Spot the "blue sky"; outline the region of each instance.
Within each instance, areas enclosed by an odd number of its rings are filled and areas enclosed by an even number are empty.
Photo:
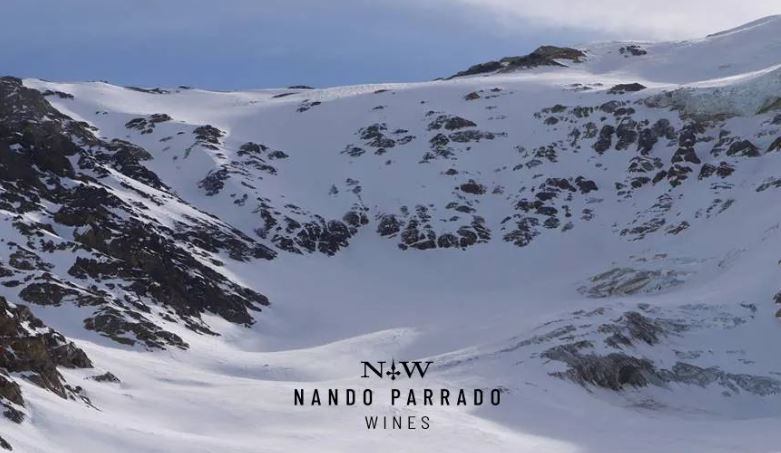
[[[416,0],[3,0],[3,25],[0,29],[0,73],[57,80],[105,80],[122,85],[163,86],[188,85],[216,89],[277,87],[298,84],[325,86],[375,82],[427,80],[453,73],[472,64],[509,55],[525,54],[542,44],[570,45],[591,41],[622,37],[646,39],[675,38],[720,30],[773,12],[772,2],[757,1],[751,8],[729,0],[721,0],[720,14],[694,20],[699,0],[691,0],[691,12],[676,1],[678,14],[643,13],[614,0],[595,3],[570,0]]]

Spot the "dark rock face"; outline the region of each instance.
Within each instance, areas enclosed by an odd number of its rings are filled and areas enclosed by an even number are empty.
[[[257,211],[262,222],[262,226],[254,231],[260,238],[270,240],[273,245],[284,251],[297,254],[312,253],[322,253],[328,255],[333,255],[349,245],[349,241],[358,231],[362,227],[369,223],[368,210],[360,201],[360,195],[362,188],[359,181],[347,178],[344,184],[347,192],[356,197],[352,207],[339,218],[329,219],[291,204],[285,205],[284,210],[273,207],[269,199],[263,199]],[[336,196],[340,191],[334,184],[329,192],[331,196]]]
[[[780,291],[775,294],[773,298],[773,302],[777,305],[781,304],[781,291]],[[776,312],[775,317],[780,318],[781,316],[781,309],[780,309]]]
[[[619,53],[626,57],[633,56],[640,56],[645,55],[649,52],[637,45],[630,45],[619,48]]]
[[[678,148],[675,152],[671,160],[671,165],[666,172],[666,176],[671,186],[675,187],[679,185],[688,178],[689,174],[693,172],[693,167],[689,163],[696,164],[700,164],[701,162],[694,149],[697,142],[697,135],[702,133],[702,126],[696,123],[685,124],[679,133],[678,138]]]
[[[483,195],[486,191],[485,187],[474,180],[470,179],[469,181],[459,186],[460,190],[466,193],[476,195]]]
[[[781,393],[781,382],[773,378],[743,374],[725,372],[717,367],[711,367],[705,368],[684,362],[676,362],[670,370],[660,370],[658,374],[665,382],[676,382],[704,387],[715,384],[735,392],[741,390],[753,394],[761,396],[776,395]]]
[[[394,140],[385,136],[383,132],[387,130],[387,125],[383,123],[381,124],[374,124],[360,130],[359,133],[361,139],[365,141],[368,146],[379,148],[393,148],[396,144]]]
[[[24,306],[12,306],[4,298],[0,297],[0,407],[4,408],[3,416],[19,424],[24,420],[24,400],[20,387],[9,373],[20,373],[29,381],[66,399],[84,399],[78,387],[69,386],[58,371],[58,367],[71,368],[89,368],[93,365],[84,352],[57,332],[47,327]]]
[[[503,237],[504,241],[510,242],[519,247],[523,247],[529,244],[533,238],[537,236],[540,232],[535,228],[539,225],[539,221],[536,217],[522,216],[515,221],[515,226],[513,230],[505,234]]]
[[[672,383],[710,387],[719,387],[723,395],[744,392],[759,396],[778,395],[781,391],[781,380],[771,377],[730,372],[715,366],[702,366],[677,359],[670,367],[663,367],[644,355],[652,355],[654,350],[668,348],[662,344],[672,337],[678,338],[676,345],[686,344],[679,338],[701,329],[713,329],[715,324],[726,330],[751,321],[756,311],[756,305],[743,303],[727,312],[703,305],[683,307],[669,317],[660,316],[663,310],[640,303],[637,311],[625,311],[616,320],[614,311],[607,307],[599,307],[590,311],[580,310],[572,314],[572,318],[556,320],[547,324],[550,330],[525,339],[519,340],[498,352],[507,353],[529,347],[540,347],[539,352],[531,356],[563,363],[568,369],[549,373],[553,376],[568,380],[588,388],[594,387],[617,391],[645,387],[651,385],[665,387]],[[702,350],[687,351],[675,349],[675,356],[689,360],[701,358]]]
[[[743,140],[734,143],[730,146],[726,153],[729,156],[758,157],[760,155],[758,147],[756,146],[748,140]]]
[[[259,305],[267,305],[269,301],[265,297],[249,289],[237,286],[215,271],[201,264],[190,254],[183,250],[161,230],[156,231],[138,221],[130,221],[110,229],[108,225],[93,225],[75,238],[77,242],[118,260],[104,266],[100,275],[89,275],[95,279],[103,275],[115,275],[133,282],[131,287],[138,296],[150,296],[161,303],[173,307],[180,315],[195,316],[206,310],[219,314],[231,322],[251,324],[253,320],[247,310],[257,310]]]
[[[599,190],[595,182],[582,176],[563,178],[550,177],[530,191],[533,196],[517,197],[514,207],[516,213],[502,220],[502,230],[507,232],[503,235],[504,240],[520,247],[528,245],[533,239],[541,233],[539,226],[550,230],[559,229],[563,232],[575,227],[570,219],[573,217],[569,203],[573,200],[576,195],[585,195]],[[590,210],[584,210],[582,220],[587,221],[591,220],[593,216]]]
[[[570,366],[569,370],[554,374],[555,376],[572,380],[582,385],[591,385],[616,391],[622,390],[626,387],[643,387],[653,383],[661,382],[655,374],[656,371],[651,361],[634,357],[621,353],[612,353],[602,356],[591,354],[581,354],[578,350],[581,345],[573,344],[555,347],[547,351],[542,355],[546,358],[563,362]]]
[[[208,196],[212,196],[220,192],[224,186],[224,181],[229,178],[229,172],[227,168],[222,168],[218,170],[213,170],[208,173],[206,177],[199,182],[198,186],[203,189]]]
[[[683,148],[684,147],[677,149],[672,158],[672,162],[687,162],[696,164],[700,164],[701,162],[693,148],[689,147]]]
[[[584,386],[590,385],[615,391],[620,391],[630,387],[644,387],[650,385],[664,386],[669,383],[695,385],[702,387],[717,385],[733,392],[743,391],[760,396],[776,395],[781,393],[781,381],[769,377],[730,373],[715,367],[706,368],[679,361],[669,369],[658,369],[651,360],[630,356],[623,353],[611,353],[604,355],[580,352],[590,346],[587,341],[557,346],[546,351],[542,354],[545,358],[566,363],[569,367],[567,371],[551,373],[555,376],[571,380]]]
[[[140,117],[132,119],[125,124],[126,128],[138,131],[142,134],[149,134],[153,133],[157,124],[173,120],[170,116],[164,113],[159,113],[157,114],[153,114],[148,117]]]
[[[98,382],[117,383],[121,382],[119,378],[117,378],[114,374],[110,372],[106,372],[106,373],[92,377],[92,379]]]
[[[348,246],[350,238],[357,233],[358,228],[368,223],[368,219],[362,209],[345,213],[345,220],[328,220],[316,215],[312,220],[302,223],[288,217],[283,219],[283,227],[274,227],[285,234],[277,233],[271,235],[272,242],[281,249],[293,253],[312,253],[316,252],[333,255],[343,248]],[[268,232],[263,232],[258,234],[268,236]],[[275,221],[269,220],[269,225],[273,225]]]
[[[33,304],[56,305],[72,303],[95,310],[85,321],[85,326],[124,344],[139,344],[149,348],[186,345],[180,338],[161,327],[164,319],[152,313],[148,305],[157,304],[166,311],[165,322],[179,322],[200,333],[211,333],[199,316],[208,310],[232,322],[248,325],[253,322],[252,313],[269,303],[266,298],[253,290],[233,283],[218,270],[203,263],[224,250],[232,259],[273,258],[274,252],[238,231],[205,214],[199,219],[185,216],[173,226],[165,226],[149,214],[147,204],[127,200],[127,193],[142,197],[151,206],[164,206],[154,191],[160,191],[170,202],[187,205],[143,165],[151,156],[145,149],[121,140],[107,142],[97,138],[86,124],[73,121],[53,108],[39,92],[24,87],[19,79],[1,78],[0,84],[0,166],[0,208],[16,215],[35,213],[40,222],[14,220],[14,228],[25,238],[22,245],[9,241],[2,245],[10,248],[9,268],[0,272],[4,286],[15,289],[20,299]],[[56,251],[82,251],[71,263],[67,275],[57,275],[49,262]],[[211,126],[195,128],[196,141],[216,148],[225,133]],[[129,127],[146,129],[171,119],[167,114],[157,114],[129,122]],[[258,147],[265,158],[285,158],[284,152]],[[219,178],[213,178],[204,183],[205,191],[219,191]],[[118,179],[110,168],[135,181],[136,187]],[[247,146],[245,150],[250,155],[255,147]]]
[[[722,161],[717,167],[711,164],[704,164],[701,168],[698,179],[702,179],[707,178],[715,174],[716,175],[722,178],[725,178],[731,175],[734,171],[734,167],[726,162]]]
[[[63,284],[46,282],[33,282],[25,287],[19,294],[20,298],[27,302],[39,305],[47,305],[60,306],[64,298],[72,296],[78,296],[79,292],[70,288]]]
[[[476,130],[465,130],[451,133],[448,137],[451,142],[458,143],[480,142],[483,139],[492,140],[497,136],[493,133]]]
[[[477,126],[476,123],[464,118],[456,116],[442,114],[444,115],[439,115],[432,121],[428,124],[428,130],[438,130],[443,128],[449,131]]]
[[[189,346],[177,335],[162,329],[147,320],[142,316],[130,310],[120,311],[111,307],[107,307],[100,310],[90,317],[84,320],[84,328],[96,332],[121,344],[134,345],[139,342],[150,349],[163,349],[169,346],[173,346],[185,349]]]
[[[44,97],[51,96],[55,96],[61,99],[74,99],[74,96],[72,94],[59,91],[50,90],[46,90],[41,93]]]
[[[152,94],[170,94],[170,91],[166,90],[156,87],[152,88],[148,88],[132,86],[127,86],[126,89],[143,93]]]
[[[777,151],[781,151],[781,136],[780,136],[774,140],[769,147],[768,146],[767,152]]]
[[[377,233],[381,236],[398,240],[397,246],[403,250],[413,249],[422,250],[441,248],[459,248],[464,249],[479,243],[487,242],[491,236],[483,218],[478,216],[471,216],[471,222],[460,225],[455,229],[437,234],[434,230],[432,223],[432,214],[428,206],[418,205],[412,211],[404,207],[399,214],[383,214],[378,217]],[[459,212],[470,213],[468,206],[460,205],[454,203],[448,205],[448,209],[454,209]],[[457,216],[452,220],[459,220]]]
[[[357,134],[362,141],[364,147],[375,148],[374,154],[379,155],[385,154],[389,150],[397,146],[405,145],[413,141],[416,137],[408,133],[410,131],[403,129],[390,130],[386,123],[375,123],[358,130]],[[351,157],[359,157],[367,151],[362,147],[352,145],[348,145],[341,153],[346,154]]]
[[[401,228],[401,224],[395,216],[391,215],[386,215],[381,217],[377,227],[377,233],[383,236],[391,236],[399,233]]]
[[[608,91],[609,94],[623,94],[629,92],[634,92],[642,90],[646,88],[644,85],[634,82],[636,83],[622,84],[618,84],[610,88]]]
[[[762,192],[768,189],[773,188],[781,188],[781,179],[776,178],[772,177],[766,180],[756,188],[756,192]]]
[[[144,166],[141,162],[151,159],[151,155],[147,151],[142,148],[122,140],[115,139],[106,145],[107,153],[96,153],[96,158],[102,163],[115,169],[125,175],[157,189],[165,189],[166,187],[155,174]]]
[[[579,189],[580,193],[585,194],[598,190],[598,188],[595,182],[587,179],[581,176],[575,177],[575,183]]]
[[[615,150],[622,150],[627,149],[636,142],[638,136],[637,127],[637,123],[630,119],[628,119],[621,122],[618,126],[615,131],[618,140],[615,146]]]
[[[660,342],[662,337],[674,332],[685,330],[686,326],[672,321],[651,319],[636,311],[627,311],[619,319],[612,323],[606,324],[599,327],[599,332],[610,335],[604,340],[606,344],[615,348],[619,348],[631,346],[639,341],[649,345],[654,345]]]
[[[491,73],[496,72],[511,72],[517,70],[542,66],[565,66],[556,60],[569,60],[573,62],[580,62],[586,56],[582,51],[571,48],[551,46],[542,46],[526,56],[506,57],[498,61],[492,61],[472,66],[466,70],[457,73],[447,79],[465,76]]]
[[[661,137],[670,140],[675,139],[675,130],[670,124],[669,120],[664,119],[658,120],[653,126],[647,127],[629,118],[622,120],[616,129],[616,134],[619,139],[616,145],[616,150],[628,149],[630,145],[637,141],[637,149],[639,153],[645,155],[649,153]],[[617,107],[613,112],[619,111]]]
[[[320,101],[312,101],[308,99],[302,102],[296,110],[298,113],[302,113],[307,111],[314,107],[321,105],[323,103]]]
[[[218,149],[216,145],[221,145],[221,139],[225,133],[214,126],[206,125],[197,127],[193,130],[193,134],[195,135],[197,142],[206,148],[213,149]]]
[[[599,153],[603,153],[609,149],[612,145],[612,137],[615,131],[614,127],[610,125],[604,125],[599,132],[599,136],[598,140],[594,143],[593,147],[595,151]]]

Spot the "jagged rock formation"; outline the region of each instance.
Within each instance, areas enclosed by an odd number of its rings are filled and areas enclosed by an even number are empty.
[[[493,73],[511,72],[516,70],[532,68],[542,66],[566,66],[559,61],[569,61],[577,63],[587,56],[583,51],[571,48],[551,46],[541,46],[528,55],[503,58],[497,61],[491,61],[475,65],[448,78],[451,79],[466,76]]]
[[[686,305],[672,311],[641,304],[634,310],[619,312],[620,308],[599,307],[588,311],[580,310],[563,319],[557,319],[545,324],[533,336],[517,338],[497,349],[480,351],[466,356],[447,357],[441,368],[448,369],[464,362],[517,360],[524,356],[543,359],[548,367],[556,369],[556,364],[565,364],[565,369],[550,372],[551,376],[572,381],[589,389],[601,388],[616,391],[636,391],[649,386],[667,388],[673,384],[692,385],[703,388],[718,388],[726,396],[744,393],[763,397],[781,394],[781,380],[771,376],[726,371],[717,365],[698,365],[692,362],[718,361],[721,356],[745,355],[745,351],[714,346],[706,356],[702,350],[675,350],[672,358],[657,359],[652,351],[664,349],[664,343],[680,345],[682,339],[712,329],[721,330],[724,334],[745,324],[755,323],[756,306],[748,304],[732,307],[715,307],[703,305]],[[748,359],[742,358],[739,362],[752,363]]]
[[[219,272],[218,266],[206,266],[203,261],[222,251],[237,259],[272,258],[273,252],[218,220],[200,212],[199,218],[184,216],[167,225],[148,213],[154,208],[171,209],[178,205],[185,206],[143,162],[152,158],[142,147],[121,140],[103,141],[95,136],[91,127],[84,123],[74,121],[54,109],[39,92],[24,87],[19,79],[5,77],[0,81],[0,157],[0,205],[9,216],[5,221],[11,235],[6,235],[4,247],[7,265],[3,267],[4,286],[14,289],[19,299],[31,304],[50,305],[74,304],[94,308],[94,315],[84,319],[85,327],[126,344],[140,342],[148,347],[187,346],[178,336],[165,330],[162,324],[177,317],[195,331],[210,333],[209,328],[199,320],[200,314],[207,310],[235,323],[252,324],[251,313],[269,302],[264,296],[232,282]],[[153,315],[150,307],[158,304],[167,314]],[[57,270],[51,262],[64,260],[67,264]],[[165,115],[153,116],[152,124],[163,122]],[[144,127],[140,134],[151,133]]]
[[[5,417],[16,423],[21,423],[24,419],[24,397],[17,381],[20,377],[54,393],[64,399],[80,399],[89,403],[79,387],[69,385],[58,371],[58,367],[69,368],[91,368],[92,363],[85,353],[57,332],[47,327],[23,305],[15,306],[8,303],[4,298],[0,297],[0,406]]]

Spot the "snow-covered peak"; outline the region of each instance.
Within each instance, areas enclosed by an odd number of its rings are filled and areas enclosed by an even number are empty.
[[[583,72],[595,76],[607,76],[628,79],[651,83],[689,83],[712,79],[718,79],[761,70],[777,64],[781,58],[781,45],[776,38],[781,32],[781,16],[776,15],[763,18],[733,29],[710,35],[700,39],[670,42],[645,42],[635,41],[594,43],[577,46],[573,49],[549,47],[546,48],[562,49],[547,62],[534,57],[543,47],[525,57],[512,57],[475,66],[461,75],[468,76],[502,73],[515,71],[556,72],[568,71]],[[528,63],[514,66],[507,63],[517,60]],[[577,52],[583,52],[586,58],[578,58]]]
[[[721,38],[730,35],[752,33],[751,38],[757,39],[766,38],[772,38],[774,33],[777,37],[777,33],[781,32],[781,15],[771,15],[747,23],[737,27],[708,35],[706,39],[710,39]]]
[[[595,74],[619,73],[649,81],[664,83],[688,83],[705,80],[722,78],[760,70],[776,65],[781,61],[781,45],[776,38],[781,32],[781,19],[777,16],[772,16],[741,27],[696,40],[660,43],[614,43],[594,45],[589,48],[591,57],[586,65],[586,70]],[[636,56],[629,52],[622,53],[621,49],[634,45],[644,50],[646,54]]]

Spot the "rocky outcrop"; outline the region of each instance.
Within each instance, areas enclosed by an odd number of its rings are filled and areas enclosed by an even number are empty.
[[[472,66],[466,70],[461,71],[450,77],[448,79],[466,76],[502,72],[510,72],[518,70],[543,66],[566,66],[561,61],[579,62],[586,56],[583,52],[573,48],[550,46],[541,46],[528,55],[512,57],[506,57],[496,61],[491,61]]]
[[[607,92],[610,94],[623,94],[629,92],[636,92],[647,88],[643,85],[635,82],[635,83],[622,84],[618,84],[613,86]]]
[[[196,142],[205,148],[216,150],[221,143],[221,140],[225,133],[219,129],[211,125],[198,126],[193,130],[196,140]]]
[[[273,258],[274,253],[240,232],[203,213],[199,219],[184,216],[171,228],[148,214],[149,206],[164,206],[160,193],[168,203],[186,206],[144,163],[152,157],[144,148],[122,140],[99,140],[88,125],[74,121],[54,109],[39,92],[24,87],[19,79],[0,78],[0,208],[14,215],[32,213],[41,220],[35,223],[7,217],[21,236],[23,245],[10,240],[2,246],[9,249],[9,269],[5,274],[5,287],[15,288],[20,299],[33,304],[58,306],[69,302],[83,307],[91,307],[95,312],[86,318],[84,325],[124,344],[144,344],[147,347],[187,346],[179,337],[162,328],[165,322],[179,322],[198,332],[208,333],[212,331],[200,320],[201,313],[212,312],[234,323],[248,325],[253,322],[253,314],[269,301],[256,291],[234,283],[219,271],[219,263],[211,257],[224,251],[233,259]],[[194,132],[197,142],[216,147],[225,133],[211,126],[197,127]],[[144,132],[154,125],[171,120],[166,114],[153,115],[128,124]],[[67,254],[72,263],[60,261],[70,275],[58,275],[50,261],[64,257],[53,255],[65,250],[81,250],[80,256]],[[167,320],[151,314],[150,304],[157,304],[170,313]],[[205,262],[217,262],[217,266],[206,265]],[[63,393],[55,383],[52,387]]]
[[[647,55],[648,51],[638,45],[626,45],[628,46],[623,46],[619,48],[619,53],[626,57],[635,56],[640,56]]]
[[[662,382],[650,360],[633,357],[622,353],[612,353],[602,356],[594,354],[584,354],[579,351],[589,345],[581,343],[576,343],[551,348],[543,353],[543,357],[552,360],[563,362],[569,366],[568,371],[552,373],[556,377],[565,378],[583,385],[591,385],[616,391],[620,391],[628,387],[643,387],[652,383],[657,385]]]
[[[623,296],[646,293],[656,293],[683,284],[687,275],[687,272],[670,269],[666,270],[643,270],[624,267],[625,268],[615,268],[591,277],[589,284],[579,288],[580,292],[590,297],[600,297]]]
[[[726,153],[729,156],[758,157],[760,155],[758,147],[748,140],[742,140],[732,144],[729,148]]]
[[[128,129],[135,130],[142,134],[149,134],[153,133],[157,124],[171,121],[172,119],[168,114],[162,113],[156,113],[158,114],[153,114],[147,117],[141,117],[133,118],[124,125]]]
[[[46,326],[24,306],[10,304],[0,296],[0,406],[5,417],[16,423],[21,423],[25,417],[25,401],[21,389],[16,380],[24,379],[65,399],[88,401],[79,386],[69,386],[57,368],[92,368],[92,363],[86,354],[73,343],[66,340],[62,335]]]

